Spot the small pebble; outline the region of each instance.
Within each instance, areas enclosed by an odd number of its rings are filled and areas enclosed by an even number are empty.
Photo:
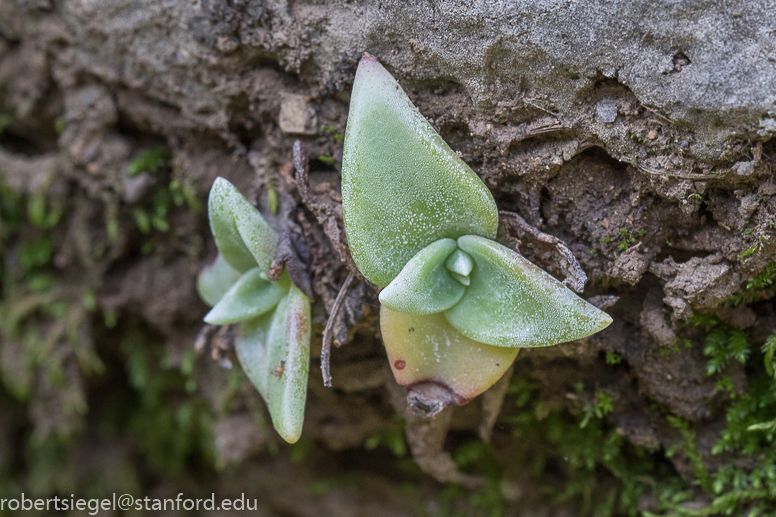
[[[596,111],[598,118],[602,121],[607,123],[611,123],[615,121],[618,113],[618,109],[616,104],[613,100],[607,99],[599,101],[596,105]]]

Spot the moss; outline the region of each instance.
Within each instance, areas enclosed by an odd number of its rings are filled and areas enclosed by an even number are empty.
[[[0,496],[17,497],[21,491],[38,498],[72,493],[89,497],[101,497],[112,492],[140,494],[151,476],[174,479],[208,476],[214,471],[214,441],[211,433],[213,416],[201,396],[197,396],[193,350],[185,354],[179,364],[166,357],[163,344],[150,333],[138,328],[119,327],[118,312],[104,311],[105,327],[99,321],[99,284],[92,285],[89,276],[64,279],[52,263],[62,247],[66,229],[60,216],[65,211],[45,195],[25,196],[0,183],[0,345],[5,350],[0,365],[0,410],[5,418],[0,432],[11,447],[0,451]],[[110,469],[83,469],[83,454],[98,455],[107,443],[120,443],[132,453],[121,458],[109,457]],[[156,206],[188,205],[186,189],[179,185],[150,200]],[[112,339],[93,340],[112,343],[115,336],[128,335],[119,345],[96,350],[90,333],[116,327]],[[110,385],[109,396],[103,397],[99,386]]]
[[[766,268],[753,279],[747,283],[745,287],[740,291],[734,294],[725,301],[725,305],[729,307],[735,307],[744,304],[749,304],[772,298],[776,292],[773,287],[774,279],[776,279],[776,262],[771,262]]]
[[[773,351],[776,347],[776,332],[763,347],[761,357],[741,330],[708,316],[696,316],[689,323],[700,331],[707,361],[707,375],[717,375],[731,361],[743,362],[752,370],[748,390],[731,401],[726,413],[727,427],[719,436],[711,454],[735,455],[739,461],[725,460],[721,468],[710,469],[700,452],[693,427],[673,414],[666,417],[682,438],[681,444],[666,450],[651,451],[628,443],[607,420],[607,414],[615,410],[613,398],[607,391],[578,384],[567,387],[566,400],[577,401],[572,404],[547,398],[541,385],[517,373],[510,384],[508,402],[498,428],[510,430],[512,437],[507,454],[477,440],[465,442],[456,449],[454,457],[462,469],[485,475],[487,482],[483,489],[467,499],[486,515],[501,515],[507,507],[508,479],[518,478],[522,487],[535,482],[544,501],[580,509],[580,515],[603,516],[686,516],[739,515],[753,517],[775,514],[776,508],[776,450],[772,447],[776,434],[776,387],[773,376]],[[680,448],[689,460],[698,488],[681,477],[668,460]],[[466,496],[460,489],[451,489],[456,495],[449,500]]]
[[[727,324],[715,317],[698,314],[688,320],[689,324],[696,327],[702,327],[706,333],[703,352],[709,359],[707,363],[707,375],[719,374],[732,360],[745,364],[750,353],[750,345],[744,332],[737,328]]]
[[[393,425],[384,429],[379,433],[368,438],[364,444],[364,449],[371,450],[381,447],[386,447],[397,457],[402,457],[406,456],[408,449],[404,433],[405,424],[404,420],[398,416],[394,416]]]
[[[683,440],[683,446],[684,452],[690,461],[692,469],[704,491],[708,492],[712,492],[712,479],[699,451],[696,441],[696,436],[695,432],[685,420],[669,414],[668,419],[670,424],[680,432]]]
[[[691,507],[680,500],[662,507],[660,515],[697,517],[717,515],[742,515],[753,517],[773,514],[776,510],[776,450],[772,447],[776,433],[776,421],[772,418],[776,411],[776,387],[773,376],[766,370],[773,359],[771,351],[776,343],[776,336],[772,336],[762,348],[762,358],[753,348],[742,331],[713,317],[702,315],[690,319],[691,324],[704,330],[704,353],[708,358],[707,375],[718,375],[728,362],[737,361],[747,365],[749,382],[746,392],[732,400],[726,411],[727,427],[723,430],[711,451],[713,455],[726,454],[739,460],[726,460],[721,468],[711,472],[705,465],[695,442],[695,434],[689,424],[678,418],[669,416],[670,423],[679,430],[684,440],[683,449],[701,486],[711,496],[707,501],[686,495],[687,501],[696,501]],[[646,512],[647,517],[655,514]]]
[[[164,148],[149,149],[141,150],[130,163],[127,168],[127,173],[131,178],[145,172],[154,173],[170,166],[170,162],[172,157],[169,151]]]
[[[532,486],[536,488],[529,498],[556,505],[569,505],[580,510],[580,515],[610,517],[623,515],[636,516],[641,514],[640,502],[650,496],[655,502],[655,508],[689,488],[662,455],[628,443],[605,418],[613,409],[613,397],[603,389],[591,390],[583,384],[570,385],[566,400],[577,400],[569,407],[561,401],[547,399],[542,386],[517,373],[510,384],[508,402],[497,428],[510,431],[512,438],[506,451],[475,440],[465,442],[455,450],[453,457],[462,469],[484,475],[486,482],[482,489],[468,496],[468,502],[478,509],[477,515],[499,516],[506,512],[512,486]],[[460,498],[466,494],[450,488]]]

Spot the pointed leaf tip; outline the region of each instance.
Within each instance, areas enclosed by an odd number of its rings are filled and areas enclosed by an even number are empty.
[[[449,147],[416,108],[396,81],[372,56],[361,60],[354,83],[344,147],[342,174],[342,194],[346,233],[353,257],[363,275],[378,286],[387,286],[416,253],[437,240],[471,234],[495,238],[498,222],[498,212],[491,193],[475,173]]]
[[[476,236],[466,236],[458,239],[458,246],[474,258],[475,266],[471,275],[471,283],[461,301],[445,313],[447,320],[465,336],[480,342],[503,347],[536,347],[553,345],[586,337],[606,328],[612,321],[610,316],[579,297],[547,273],[517,253],[493,241]]]
[[[461,277],[468,277],[472,270],[474,265],[473,259],[467,254],[460,249],[456,249],[454,253],[449,256],[445,262],[445,266],[450,273],[455,273]]]
[[[208,202],[208,212],[212,234],[219,250],[229,264],[240,272],[244,272],[258,265],[262,271],[267,271],[274,258],[279,236],[269,226],[256,208],[226,179],[218,176],[211,189]]]

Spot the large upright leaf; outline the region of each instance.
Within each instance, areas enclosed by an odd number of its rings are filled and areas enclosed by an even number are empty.
[[[353,87],[344,148],[342,172],[342,194],[346,233],[353,257],[359,269],[368,280],[380,286],[387,286],[415,254],[428,245],[442,238],[454,238],[471,234],[495,238],[499,216],[491,193],[470,167],[453,152],[416,108],[396,81],[372,56],[365,54],[359,65]]]
[[[256,208],[226,179],[220,177],[215,180],[210,192],[208,212],[212,234],[220,252],[232,267],[242,272],[257,266],[265,273],[273,261],[278,242],[278,237],[275,231],[271,229]]]
[[[308,381],[311,328],[310,300],[292,284],[287,296],[282,299],[271,317],[267,314],[241,324],[235,342],[238,358],[245,372],[265,400],[276,431],[289,443],[295,443],[302,433]]]
[[[480,342],[502,347],[536,347],[553,345],[586,337],[607,327],[612,321],[611,317],[579,297],[550,275],[515,252],[491,240],[476,236],[465,236],[458,239],[458,246],[474,259],[475,266],[471,274],[471,283],[462,299],[451,309],[444,313],[448,321],[465,336]]]
[[[408,387],[423,382],[434,382],[449,389],[457,404],[464,404],[484,391],[500,379],[515,359],[519,349],[491,346],[471,340],[452,327],[442,313],[420,316],[392,311],[383,305],[380,310],[380,320],[381,332],[393,373],[398,383]]]

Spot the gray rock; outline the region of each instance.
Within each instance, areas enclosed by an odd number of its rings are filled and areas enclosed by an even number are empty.
[[[764,140],[776,134],[776,129],[763,114],[776,110],[776,39],[764,37],[776,24],[776,1],[742,1],[734,7],[712,1],[667,3],[658,9],[650,1],[612,2],[503,1],[478,5],[460,0],[438,4],[392,0],[364,5],[354,2],[317,3],[266,1],[257,9],[252,2],[155,2],[151,0],[105,0],[98,9],[91,1],[77,0],[62,3],[61,14],[67,24],[65,33],[79,44],[70,61],[83,71],[110,82],[142,89],[150,97],[179,108],[189,118],[220,132],[227,128],[230,99],[245,87],[221,88],[253,73],[258,58],[304,76],[306,81],[324,93],[348,89],[362,51],[376,55],[406,86],[421,85],[440,79],[460,84],[477,109],[487,110],[520,97],[536,117],[540,108],[574,121],[596,103],[595,91],[608,80],[633,94],[639,106],[646,106],[694,134],[692,155],[707,162],[715,159],[724,140],[749,134]],[[625,131],[609,131],[586,124],[578,136],[600,138],[612,155],[629,162],[633,155]],[[12,15],[0,20],[0,30],[7,35],[20,30]]]
[[[283,132],[288,134],[315,135],[317,132],[317,117],[315,111],[306,101],[304,96],[295,94],[285,94],[281,102],[279,118],[278,120],[280,128]]]
[[[605,99],[600,101],[596,105],[596,111],[598,118],[602,121],[607,123],[611,123],[615,121],[618,113],[618,109],[616,104],[613,100]]]

